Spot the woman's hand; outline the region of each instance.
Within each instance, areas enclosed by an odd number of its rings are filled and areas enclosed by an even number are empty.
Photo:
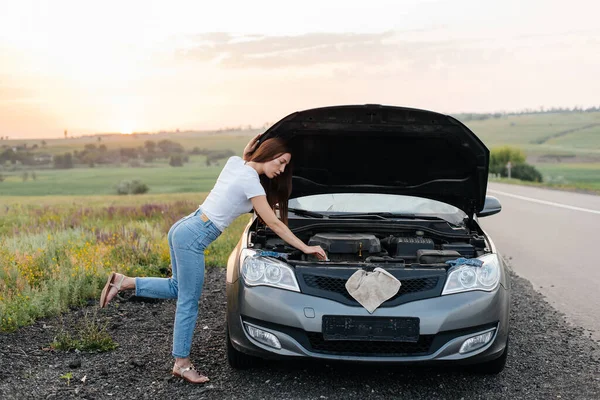
[[[307,246],[304,242],[294,235],[292,231],[281,221],[277,217],[267,201],[265,195],[261,195],[250,198],[255,210],[269,228],[287,243],[296,248],[302,251],[306,254],[314,254],[321,260],[328,261],[327,256],[324,250],[319,246]]]
[[[242,157],[244,161],[249,161],[249,155],[256,150],[258,140],[262,134],[263,133],[259,133],[259,134],[252,138],[246,146],[243,151],[243,157]]]
[[[324,250],[319,246],[307,246],[306,250],[303,252],[306,254],[312,254],[316,255],[319,260],[326,261],[328,260],[327,256]]]

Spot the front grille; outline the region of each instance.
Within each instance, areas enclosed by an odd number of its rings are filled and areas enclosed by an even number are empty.
[[[304,274],[304,280],[307,286],[324,291],[337,293],[341,294],[350,300],[354,300],[347,290],[345,286],[347,279],[326,276],[314,275],[308,275]],[[431,290],[436,287],[439,279],[438,277],[403,279],[401,282],[401,287],[397,294],[387,301],[392,301],[405,294]]]
[[[393,342],[375,341],[350,341],[352,340],[328,341],[324,340],[322,333],[306,332],[313,352],[335,355],[370,356],[417,356],[430,354],[431,345],[436,335],[421,335],[416,343]]]
[[[360,267],[333,263],[327,266],[315,266],[295,265],[296,276],[302,293],[332,300],[351,306],[361,306],[346,290],[345,283]],[[397,294],[382,304],[380,307],[391,307],[412,301],[436,297],[441,295],[446,276],[446,268],[420,268],[386,267],[385,270],[401,281],[401,287]]]

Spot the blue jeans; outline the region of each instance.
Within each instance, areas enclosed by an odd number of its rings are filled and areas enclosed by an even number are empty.
[[[136,296],[155,298],[177,299],[174,327],[172,356],[179,358],[185,358],[189,356],[198,313],[198,305],[204,280],[204,249],[222,233],[210,220],[203,221],[201,217],[203,211],[199,209],[176,222],[169,230],[168,239],[172,269],[172,278],[136,278]]]

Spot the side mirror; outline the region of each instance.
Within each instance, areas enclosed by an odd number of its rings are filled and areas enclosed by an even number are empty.
[[[478,213],[477,214],[478,217],[484,217],[496,214],[500,212],[502,208],[502,207],[498,199],[492,196],[486,196],[483,210]]]

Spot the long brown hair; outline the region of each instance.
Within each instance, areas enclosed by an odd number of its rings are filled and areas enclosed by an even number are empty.
[[[279,216],[282,222],[288,225],[288,200],[291,193],[292,185],[292,163],[291,160],[282,174],[270,180],[266,175],[261,175],[260,178],[261,183],[266,193],[267,201],[275,212],[275,205],[279,204]],[[250,156],[248,161],[263,163],[271,161],[285,153],[291,153],[283,140],[278,138],[270,138],[261,143]]]

